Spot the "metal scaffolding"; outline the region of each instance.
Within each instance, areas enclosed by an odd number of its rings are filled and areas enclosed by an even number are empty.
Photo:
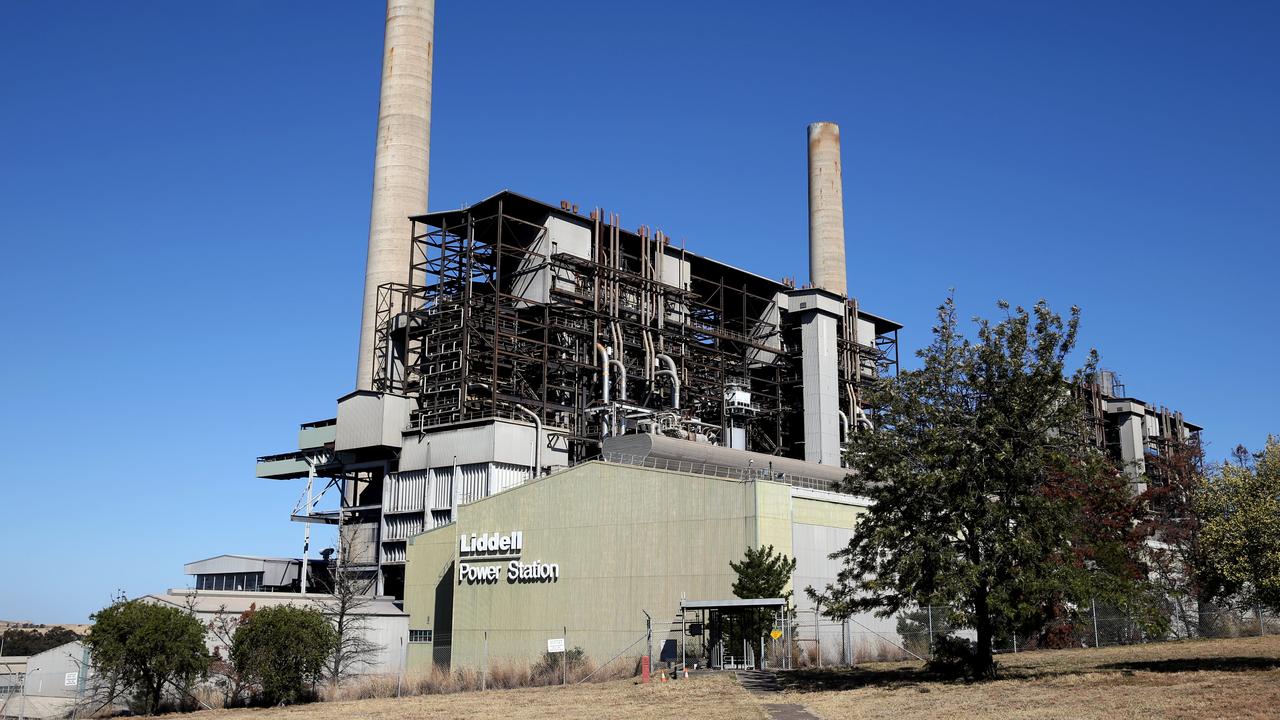
[[[410,426],[424,432],[435,426],[491,417],[522,417],[524,408],[567,435],[574,460],[597,455],[602,438],[648,425],[648,431],[695,436],[725,445],[733,423],[746,423],[749,447],[764,453],[794,456],[802,439],[798,342],[780,305],[791,286],[676,248],[662,232],[643,226],[633,231],[622,228],[618,216],[598,209],[585,218],[566,203],[560,209],[505,191],[471,207],[415,217],[410,285],[383,285],[379,290],[374,386],[377,390],[413,397]],[[861,313],[850,300],[840,337],[842,403],[851,418],[861,411],[858,391],[865,378],[897,370],[896,323]],[[589,250],[559,248],[550,231],[550,217],[581,229],[589,239]],[[747,390],[752,401],[749,413],[727,402],[734,390]],[[857,338],[858,318],[874,327],[874,338]]]

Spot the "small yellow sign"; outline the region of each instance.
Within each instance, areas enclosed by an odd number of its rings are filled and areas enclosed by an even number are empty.
[[[782,631],[778,629],[773,629],[770,634],[771,637],[776,640],[782,636]]]

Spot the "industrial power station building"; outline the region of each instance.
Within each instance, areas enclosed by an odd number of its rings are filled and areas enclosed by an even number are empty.
[[[793,584],[801,591],[808,583],[822,589],[838,570],[828,553],[848,542],[864,499],[790,484],[793,478],[720,471],[724,478],[706,474],[706,469],[671,463],[671,470],[595,460],[520,485],[459,508],[458,521],[410,539],[404,601],[413,635],[408,658],[411,668],[431,662],[464,668],[479,665],[485,651],[492,657],[533,659],[545,651],[548,638],[567,637],[566,644],[603,661],[632,646],[646,631],[648,615],[652,617],[654,651],[680,643],[689,618],[682,611],[681,601],[722,601],[733,597],[731,561],[741,560],[746,548],[769,545],[797,561]]]
[[[655,643],[679,640],[691,607],[709,607],[732,599],[730,565],[750,547],[769,545],[795,559],[794,603],[806,609],[804,587],[832,583],[839,567],[827,555],[845,545],[867,500],[841,492],[844,447],[852,432],[875,432],[876,410],[863,400],[867,381],[897,372],[899,324],[868,311],[847,292],[839,128],[819,122],[808,127],[810,283],[772,279],[695,252],[650,226],[624,228],[618,215],[503,191],[456,210],[426,212],[434,6],[430,0],[389,1],[368,261],[356,389],[338,400],[336,416],[301,425],[297,449],[258,458],[258,477],[307,481],[294,521],[340,526],[344,542],[336,561],[367,576],[372,593],[400,604],[409,617],[408,665],[474,666],[486,657],[535,658],[558,636],[602,660],[626,648],[653,622]],[[1113,382],[1092,389],[1099,443],[1136,471],[1147,449],[1199,431],[1178,415],[1117,395]],[[870,631],[894,639],[891,623],[860,617]],[[316,509],[328,492],[337,495],[335,509]]]

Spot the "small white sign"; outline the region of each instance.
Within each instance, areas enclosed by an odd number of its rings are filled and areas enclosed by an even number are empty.
[[[78,672],[69,672],[64,674],[64,686],[74,686],[78,685]]]
[[[548,639],[547,644],[547,653],[560,653],[565,652],[565,638],[555,638],[553,639]]]

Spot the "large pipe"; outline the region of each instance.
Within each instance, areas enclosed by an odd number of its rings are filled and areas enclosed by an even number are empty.
[[[410,251],[412,240],[412,224],[408,217],[427,210],[430,118],[433,56],[434,0],[388,0],[387,8],[372,197],[356,386],[360,390],[371,390],[374,369],[378,286],[388,283],[410,283]]]
[[[602,382],[602,398],[603,404],[607,406],[610,401],[610,386],[609,355],[605,347],[602,343],[596,342],[595,347],[599,359]]]
[[[835,123],[819,122],[808,125],[809,215],[809,241],[810,281],[813,286],[847,297],[843,197],[842,188],[839,127]]]
[[[619,391],[618,396],[619,400],[627,400],[627,379],[624,365],[620,360],[611,357],[608,361],[609,365],[615,368]]]
[[[654,375],[667,375],[671,378],[672,386],[672,408],[677,410],[680,409],[680,383],[675,364],[672,358],[666,354],[657,354],[657,359],[666,363],[668,367],[664,370],[657,371]]]

